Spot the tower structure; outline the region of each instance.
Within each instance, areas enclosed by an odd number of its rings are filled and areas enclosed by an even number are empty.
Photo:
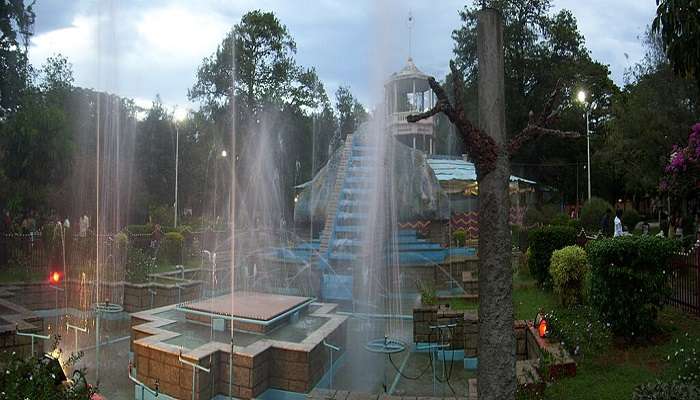
[[[406,119],[408,115],[425,111],[433,107],[436,100],[428,82],[429,76],[418,69],[409,55],[406,65],[399,71],[391,75],[385,85],[385,101],[387,117],[387,132],[406,145],[423,151],[428,154],[434,154],[435,148],[436,117],[430,117],[415,123],[408,123]]]

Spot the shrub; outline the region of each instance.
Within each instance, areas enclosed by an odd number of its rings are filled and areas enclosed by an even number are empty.
[[[466,233],[463,229],[459,229],[459,230],[454,231],[452,236],[453,242],[457,247],[464,247],[466,244]]]
[[[0,356],[0,362],[3,371],[0,375],[0,387],[2,391],[0,398],[5,399],[40,399],[63,400],[78,400],[91,399],[98,390],[94,385],[75,385],[68,387],[57,383],[57,375],[61,369],[60,365],[47,362],[35,356],[26,357],[14,352],[5,351]],[[70,371],[77,363],[83,355],[82,351],[63,358],[61,364],[66,371]],[[59,344],[60,336],[55,334],[51,353],[61,355]],[[86,371],[85,367],[74,370],[73,375],[66,378],[75,378],[79,375],[85,377]]]
[[[580,232],[583,226],[582,225],[581,220],[577,219],[569,219],[566,225],[574,229],[577,235]]]
[[[421,303],[424,305],[436,305],[438,301],[437,298],[437,294],[436,290],[432,285],[418,281],[416,281],[416,284],[421,296]]]
[[[632,400],[696,400],[700,398],[700,389],[694,385],[676,381],[666,382],[657,381],[656,383],[645,384],[637,387],[634,391],[632,396]]]
[[[616,238],[605,238],[589,242],[586,249],[591,270],[590,302],[601,319],[609,323],[614,334],[628,339],[651,334],[655,329],[655,321],[667,291],[667,277],[665,269],[670,257],[677,248],[677,244],[672,240],[651,236],[624,236]]]
[[[153,226],[149,224],[145,224],[147,225],[128,225],[126,228],[129,234],[150,234],[153,230]]]
[[[172,264],[182,264],[182,253],[184,238],[179,232],[167,232],[160,246],[159,253],[159,258],[162,260]]]
[[[552,280],[554,290],[563,305],[568,306],[581,303],[583,299],[583,287],[585,276],[588,271],[587,260],[585,251],[581,247],[575,246],[568,246],[553,252],[551,258],[549,270]]]
[[[570,217],[563,213],[559,213],[555,215],[549,220],[549,225],[564,226],[568,226],[569,222],[570,221],[571,221]]]
[[[528,267],[533,278],[535,278],[540,285],[547,286],[551,285],[551,276],[549,272],[549,268],[552,252],[567,246],[575,244],[576,236],[575,230],[567,226],[548,226],[546,227],[532,229],[529,233],[528,243],[531,254],[528,258]]]
[[[128,244],[128,237],[124,232],[120,232],[115,235],[114,239],[115,245],[121,248],[125,248]]]
[[[527,226],[533,226],[531,225],[541,224],[544,218],[542,214],[539,210],[534,207],[528,207],[525,213],[524,221]]]
[[[590,232],[596,232],[600,230],[600,222],[607,209],[613,211],[613,207],[609,203],[602,199],[593,196],[591,199],[585,202],[581,210],[580,220],[583,228]],[[613,228],[613,221],[611,220],[609,225],[610,227],[610,231],[605,234],[611,233]],[[611,219],[614,218],[611,212]]]
[[[140,283],[148,281],[148,275],[154,271],[156,265],[155,260],[142,249],[134,247],[129,247],[127,253],[126,273],[127,281],[134,283]]]
[[[622,220],[623,227],[625,227],[628,232],[632,232],[636,226],[642,219],[639,213],[633,208],[628,208],[624,210],[621,218]]]

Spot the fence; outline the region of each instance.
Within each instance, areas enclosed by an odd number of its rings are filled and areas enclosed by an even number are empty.
[[[669,297],[669,303],[674,306],[684,311],[700,317],[700,248],[696,247],[689,251],[675,255],[672,260],[670,266],[670,279],[671,293]]]

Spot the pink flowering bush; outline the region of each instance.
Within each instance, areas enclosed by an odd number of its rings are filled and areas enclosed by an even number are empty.
[[[683,197],[692,195],[700,190],[700,123],[696,123],[693,127],[688,139],[688,144],[686,147],[674,146],[670,156],[668,164],[664,167],[665,175],[661,180],[659,184],[659,190],[663,192],[668,192],[677,197]]]

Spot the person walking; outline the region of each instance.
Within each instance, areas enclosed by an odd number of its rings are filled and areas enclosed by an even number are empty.
[[[616,210],[616,215],[614,219],[614,237],[618,237],[623,235],[623,228],[621,220],[622,212],[621,208]]]

